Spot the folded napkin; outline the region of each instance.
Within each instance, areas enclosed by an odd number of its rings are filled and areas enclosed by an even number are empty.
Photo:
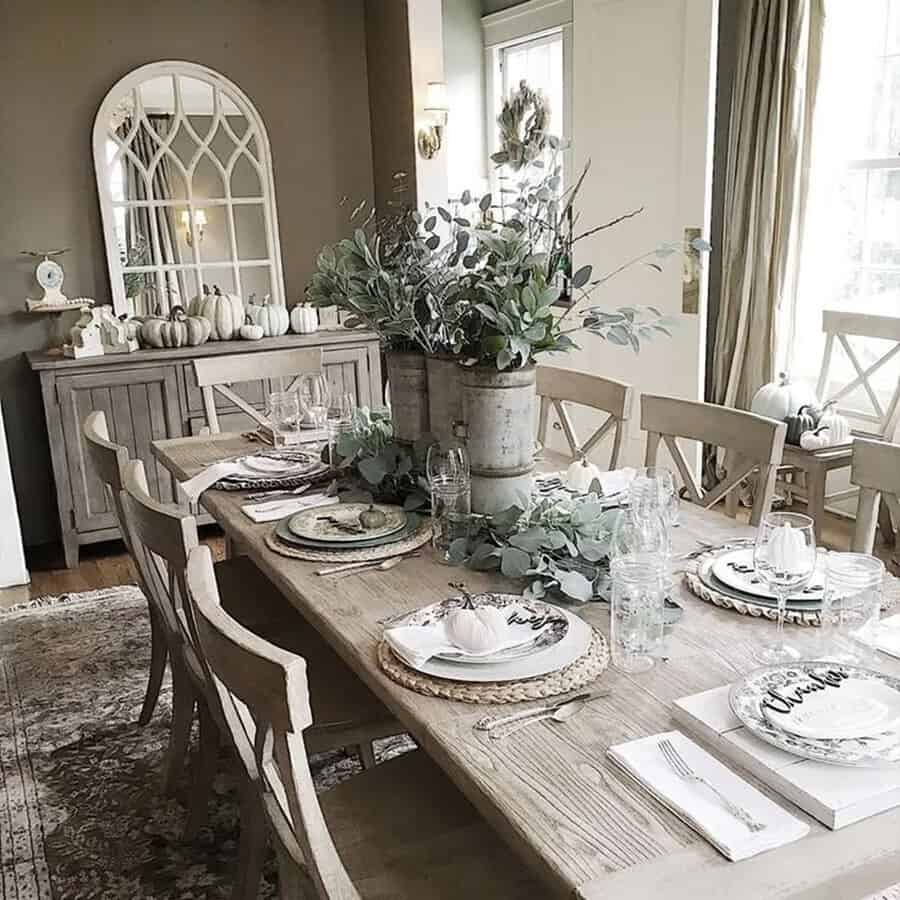
[[[179,484],[179,494],[182,499],[192,503],[197,502],[201,494],[223,478],[240,472],[242,468],[238,462],[219,462],[208,467],[196,475]]]
[[[243,505],[242,510],[250,519],[257,523],[276,521],[305,509],[334,504],[335,498],[321,493],[306,495],[306,494],[295,497],[287,496],[276,499]]]
[[[894,657],[900,658],[900,614],[896,614],[882,620],[875,631],[874,642],[876,647],[883,652]]]
[[[725,766],[680,732],[673,731],[609,747],[608,756],[660,801],[699,833],[731,861],[738,861],[802,838],[809,832],[809,826],[784,810]],[[667,738],[693,772],[707,780],[733,802],[767,827],[758,832],[752,832],[740,821],[731,815],[715,793],[702,784],[679,777],[669,765],[659,748],[660,741]]]
[[[612,496],[627,490],[636,475],[636,470],[631,467],[626,467],[621,469],[601,473],[594,479],[599,482],[603,496]]]

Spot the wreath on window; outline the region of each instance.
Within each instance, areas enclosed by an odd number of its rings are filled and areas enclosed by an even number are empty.
[[[532,90],[524,79],[505,101],[497,120],[500,130],[500,150],[491,155],[492,161],[499,165],[507,165],[517,171],[535,160],[543,153],[550,137],[547,132],[550,116],[550,106],[543,92]]]

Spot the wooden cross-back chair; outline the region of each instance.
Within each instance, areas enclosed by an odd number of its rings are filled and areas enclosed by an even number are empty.
[[[661,441],[665,444],[680,474],[687,499],[708,509],[737,489],[744,478],[759,470],[758,484],[751,515],[751,523],[757,525],[770,510],[774,492],[777,469],[781,459],[786,430],[786,424],[762,416],[712,404],[644,394],[641,399],[641,428],[647,432],[646,466],[657,465],[658,449]],[[678,443],[678,437],[723,448],[725,477],[712,490],[704,491]],[[727,510],[734,515],[736,506]]]
[[[460,896],[499,899],[545,896],[545,892],[481,819],[475,810],[422,751],[412,751],[366,771],[317,796],[309,768],[307,739],[312,721],[307,679],[315,676],[315,663],[273,645],[236,623],[221,607],[208,549],[202,547],[191,553],[187,581],[200,643],[209,666],[233,740],[242,746],[241,759],[252,757],[261,809],[275,834],[279,860],[280,897],[299,900],[313,896],[325,900],[355,900],[370,896],[424,900],[454,900]]]
[[[157,703],[168,655],[168,647],[162,619],[164,612],[158,608],[154,593],[144,584],[143,574],[135,556],[131,535],[123,505],[124,475],[129,456],[127,448],[111,441],[105,414],[101,411],[93,411],[85,418],[82,428],[89,458],[106,491],[109,504],[117,519],[122,537],[127,549],[133,560],[147,601],[151,633],[151,660],[147,687],[139,718],[139,724],[146,725],[150,720]]]
[[[880,517],[884,537],[894,546],[894,564],[900,564],[900,445],[857,438],[853,446],[851,473],[850,481],[860,489],[852,550],[872,554],[874,548],[875,532],[879,522],[879,506],[886,508],[888,515]]]
[[[213,356],[194,359],[194,370],[197,383],[201,390],[204,411],[210,432],[216,434],[221,432],[216,401],[217,393],[259,424],[268,425],[266,418],[251,404],[232,389],[233,385],[250,381],[264,380],[277,382],[279,390],[291,391],[296,390],[303,374],[322,372],[322,352],[320,348],[298,348],[292,349],[246,353],[226,356]]]
[[[573,458],[588,455],[608,434],[612,433],[612,445],[609,464],[609,470],[617,468],[623,443],[626,437],[633,403],[633,388],[625,383],[593,375],[547,366],[538,366],[536,394],[540,397],[538,439],[543,445],[546,441],[550,409],[554,409]],[[578,437],[565,403],[588,407],[609,414],[599,427],[582,443]]]

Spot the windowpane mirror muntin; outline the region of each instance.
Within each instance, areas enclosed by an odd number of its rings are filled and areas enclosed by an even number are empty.
[[[94,125],[94,155],[115,313],[167,312],[173,305],[187,305],[205,284],[240,294],[245,300],[264,289],[277,303],[285,302],[269,141],[260,115],[238,87],[213,70],[187,62],[153,63],[132,72],[114,86],[101,105]]]

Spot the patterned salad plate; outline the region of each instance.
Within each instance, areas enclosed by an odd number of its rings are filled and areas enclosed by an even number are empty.
[[[716,571],[718,562],[721,557],[715,554],[698,559],[697,576],[705,587],[722,596],[746,604],[772,610],[777,609],[777,601],[773,596],[750,593],[734,587],[719,578]],[[807,595],[801,594],[789,598],[787,604],[788,611],[807,613],[818,612],[822,605],[822,594]]]
[[[826,662],[802,662],[766,667],[753,672],[731,688],[730,703],[735,716],[757,737],[795,756],[831,764],[861,767],[900,767],[900,679],[872,670]]]
[[[723,584],[746,595],[750,595],[775,602],[776,598],[764,581],[756,574],[753,559],[754,552],[752,548],[742,548],[722,553],[716,556],[712,565],[712,573]],[[816,570],[807,588],[789,598],[789,601],[821,601],[824,593],[824,572]]]
[[[415,513],[409,513],[402,528],[389,534],[374,538],[362,538],[355,540],[349,540],[339,543],[328,540],[323,541],[296,537],[290,526],[296,514],[288,516],[277,523],[275,529],[275,533],[280,540],[287,544],[297,547],[320,551],[344,551],[379,547],[401,542],[416,532],[422,525],[423,517]]]
[[[320,544],[352,544],[359,541],[377,540],[401,531],[407,524],[407,514],[401,507],[375,503],[370,511],[369,503],[336,503],[329,506],[316,507],[299,512],[289,520],[289,530],[295,537]],[[370,512],[380,513],[382,521],[378,524],[364,525],[361,517]]]

